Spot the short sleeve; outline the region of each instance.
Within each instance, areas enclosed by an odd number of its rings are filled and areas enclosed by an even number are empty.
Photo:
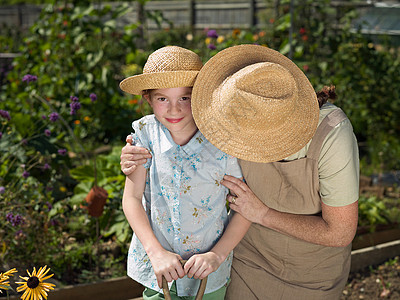
[[[132,123],[132,127],[134,131],[134,132],[131,133],[132,139],[132,145],[138,146],[139,147],[143,147],[147,149],[152,153],[150,146],[150,142],[149,138],[147,125],[142,119],[135,121]],[[150,167],[152,159],[150,157],[143,166],[147,169]]]
[[[242,178],[243,176],[240,165],[239,166],[238,159],[230,155],[227,155],[227,170],[226,174],[229,175],[239,178]]]
[[[318,162],[320,185],[320,193],[323,203],[327,205],[336,207],[348,205],[358,200],[359,194],[359,156],[357,142],[350,121],[347,119],[335,127],[326,138],[322,146]]]

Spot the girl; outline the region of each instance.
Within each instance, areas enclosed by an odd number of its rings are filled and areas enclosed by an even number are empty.
[[[229,190],[219,183],[227,173],[238,178],[242,177],[237,160],[221,151],[208,142],[197,128],[191,112],[191,90],[198,72],[202,66],[200,58],[192,51],[174,46],[169,46],[160,49],[151,54],[143,69],[143,74],[129,77],[122,81],[120,86],[123,91],[133,94],[141,94],[152,107],[154,114],[133,122],[133,139],[135,144],[147,148],[153,155],[145,165],[138,166],[134,172],[126,178],[123,200],[123,209],[127,219],[134,232],[128,256],[128,275],[146,287],[143,295],[144,299],[164,299],[161,293],[162,275],[170,283],[172,296],[182,297],[195,295],[199,285],[199,280],[209,276],[204,299],[223,299],[230,276],[233,249],[245,234],[251,223],[238,214],[234,214],[228,225],[228,216],[226,208],[226,198]],[[183,268],[180,262],[183,259],[188,260]]]

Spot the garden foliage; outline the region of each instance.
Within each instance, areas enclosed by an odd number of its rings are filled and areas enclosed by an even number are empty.
[[[0,51],[12,51],[21,53],[8,67],[2,69],[0,103],[0,236],[0,260],[12,266],[28,268],[37,265],[50,265],[58,279],[66,283],[84,282],[125,273],[125,259],[131,231],[121,209],[122,192],[125,178],[120,170],[119,155],[132,121],[150,110],[139,98],[121,93],[117,85],[124,77],[140,73],[149,53],[165,45],[174,44],[194,50],[206,61],[217,52],[230,46],[246,43],[256,43],[273,48],[291,57],[310,79],[317,91],[325,85],[335,84],[338,95],[337,104],[344,109],[351,120],[360,145],[362,160],[362,172],[371,173],[400,168],[400,96],[397,88],[400,84],[399,52],[385,43],[378,44],[349,29],[351,18],[355,16],[354,10],[348,9],[336,13],[327,0],[320,1],[302,0],[297,5],[291,20],[288,1],[280,1],[280,6],[273,10],[266,10],[259,18],[264,24],[262,28],[247,30],[220,31],[212,28],[194,33],[190,28],[173,28],[173,20],[165,20],[161,11],[149,15],[160,27],[158,31],[141,35],[141,23],[122,25],[121,18],[131,9],[129,5],[101,6],[84,5],[66,6],[48,5],[21,43],[21,34],[9,29],[9,34],[19,34],[15,39],[2,35],[0,41],[8,43],[9,47],[0,46]],[[93,217],[88,214],[87,194],[95,187],[102,187],[108,195],[101,217]],[[360,224],[398,219],[378,218],[385,206],[375,204],[379,199],[363,198]],[[292,20],[293,24],[292,41],[288,38]],[[169,28],[164,30],[162,24],[169,24]]]

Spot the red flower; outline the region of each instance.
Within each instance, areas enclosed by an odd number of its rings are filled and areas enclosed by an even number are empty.
[[[303,26],[301,29],[300,27],[299,33],[302,35],[306,33],[306,30]]]
[[[307,41],[308,40],[308,36],[307,35],[303,35],[302,38],[303,41]]]

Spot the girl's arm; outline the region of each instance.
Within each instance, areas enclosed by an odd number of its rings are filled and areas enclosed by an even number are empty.
[[[131,227],[139,239],[148,255],[153,267],[159,287],[162,288],[162,276],[164,276],[168,282],[182,278],[185,274],[180,262],[181,257],[164,249],[154,234],[145,211],[142,204],[142,198],[145,187],[146,171],[143,166],[138,166],[135,171],[131,175],[127,176],[124,191],[122,203],[124,213]]]

